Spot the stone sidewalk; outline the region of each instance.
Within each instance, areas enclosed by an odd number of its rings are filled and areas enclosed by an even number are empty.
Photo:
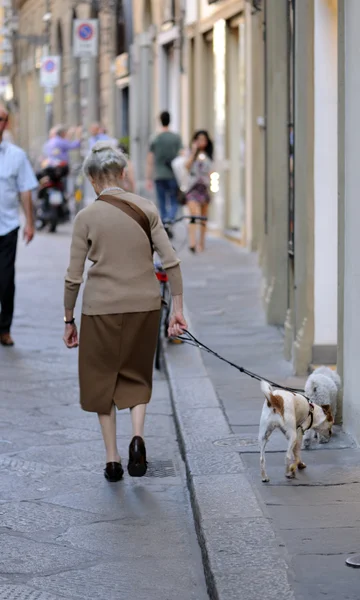
[[[182,462],[177,444],[167,381],[160,376],[156,380],[146,428],[150,467],[147,478],[132,481],[127,475],[122,483],[108,484],[103,477],[104,457],[102,440],[96,416],[81,412],[78,403],[77,378],[77,352],[68,351],[63,344],[63,279],[68,259],[70,231],[60,227],[57,235],[40,234],[27,249],[20,242],[17,277],[17,305],[14,327],[15,349],[0,349],[0,600],[184,600],[204,600],[208,597]],[[121,413],[118,422],[119,445],[125,464],[131,432],[129,414]]]
[[[360,552],[360,452],[339,428],[330,443],[304,453],[307,470],[299,474],[294,482],[284,478],[284,452],[286,441],[281,433],[272,437],[267,449],[267,464],[271,482],[267,485],[261,484],[257,438],[259,421],[263,400],[258,383],[198,349],[183,345],[166,347],[166,357],[174,406],[183,450],[211,596],[220,600],[249,600],[293,598],[305,600],[322,598],[356,600],[360,598],[360,572],[344,566],[346,555]],[[282,331],[266,325],[260,299],[261,280],[256,257],[224,240],[211,239],[206,254],[192,256],[183,251],[182,264],[185,282],[185,298],[192,330],[200,340],[230,360],[279,383],[302,388],[304,381],[292,377],[290,365],[282,357]]]

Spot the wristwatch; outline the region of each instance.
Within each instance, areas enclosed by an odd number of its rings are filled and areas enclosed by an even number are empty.
[[[75,319],[74,316],[71,320],[67,321],[66,318],[66,317],[64,317],[64,323],[67,325],[74,325],[75,323]]]

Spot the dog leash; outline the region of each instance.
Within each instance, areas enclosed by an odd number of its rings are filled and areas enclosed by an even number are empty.
[[[273,387],[294,393],[298,393],[302,395],[308,399],[305,394],[304,390],[297,389],[283,386],[250,371],[245,368],[238,365],[230,361],[219,354],[201,342],[188,330],[184,330],[184,332],[182,335],[175,338],[187,344],[198,348],[210,354],[246,375],[258,381],[264,381],[268,383]]]

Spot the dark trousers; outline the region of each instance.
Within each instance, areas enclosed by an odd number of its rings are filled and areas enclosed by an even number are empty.
[[[18,233],[18,229],[11,231],[10,233],[0,237],[0,305],[1,309],[0,316],[0,334],[9,333],[12,322],[14,310],[15,286],[15,264],[17,243]]]
[[[178,197],[177,193],[178,189],[177,181],[174,179],[159,179],[155,181],[158,202],[161,218],[163,222],[167,220],[173,221],[176,217],[177,212],[178,208]]]

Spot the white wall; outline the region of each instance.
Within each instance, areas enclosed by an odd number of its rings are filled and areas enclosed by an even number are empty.
[[[345,159],[344,172],[345,184],[344,207],[344,217],[345,221],[344,236],[344,351],[343,359],[344,367],[344,390],[343,413],[345,429],[355,435],[360,442],[360,405],[359,382],[359,351],[360,329],[360,236],[359,232],[360,216],[359,192],[360,188],[359,146],[360,132],[360,71],[359,67],[360,55],[360,37],[359,33],[360,11],[360,0],[345,0],[345,95],[343,111],[344,115],[344,127],[341,131],[344,135],[344,155]]]
[[[315,280],[314,284],[315,322],[314,345],[332,345],[337,343],[337,224],[337,5],[335,0],[315,0],[314,6],[315,14],[315,38],[314,49],[315,79],[314,83],[315,93],[314,103],[315,111],[314,185],[315,213]]]

